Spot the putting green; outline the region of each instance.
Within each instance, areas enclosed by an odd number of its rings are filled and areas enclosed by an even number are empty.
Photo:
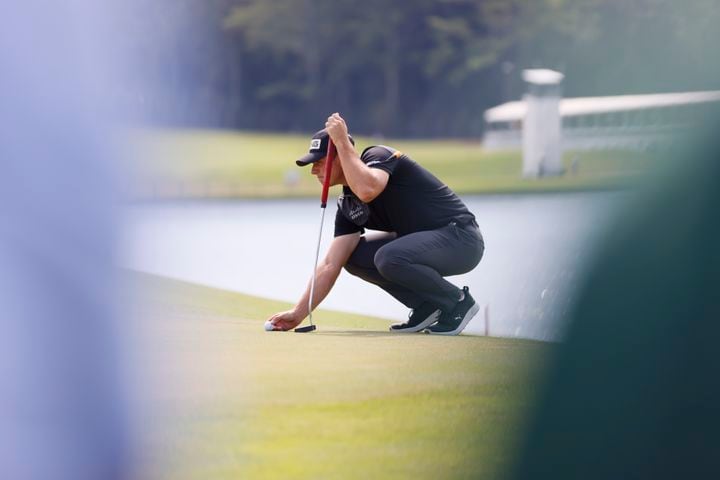
[[[142,445],[144,469],[149,476],[168,479],[309,478],[494,478],[512,462],[513,446],[521,430],[522,418],[536,395],[534,382],[552,346],[538,342],[465,336],[453,337],[389,334],[385,320],[328,311],[316,312],[318,331],[307,334],[263,331],[263,322],[272,312],[289,307],[285,304],[135,273],[129,275],[135,295],[131,312],[139,327],[137,360],[141,362],[148,410],[141,423],[152,430]]]

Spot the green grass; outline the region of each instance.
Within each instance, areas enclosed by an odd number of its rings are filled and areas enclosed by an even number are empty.
[[[143,165],[145,179],[135,186],[138,196],[151,195],[163,197],[279,197],[316,196],[319,189],[316,179],[309,174],[309,170],[296,167],[293,161],[307,151],[309,140],[307,135],[270,134],[193,130],[155,130],[135,133],[130,142],[130,155]],[[459,193],[531,192],[622,187],[648,165],[650,155],[630,152],[567,152],[563,158],[567,168],[576,157],[577,170],[559,177],[531,180],[521,178],[521,153],[516,151],[486,152],[480,143],[442,140],[379,140],[359,136],[356,140],[359,152],[368,145],[383,143],[398,148],[423,165]],[[299,176],[295,182],[286,181],[292,175]]]
[[[136,294],[131,313],[142,333],[139,357],[143,367],[152,414],[143,423],[155,427],[143,450],[148,476],[171,479],[304,478],[350,479],[355,478],[495,478],[512,463],[514,446],[520,435],[523,416],[533,401],[536,380],[551,347],[538,342],[465,336],[445,338],[420,334],[400,336],[387,333],[387,320],[321,310],[314,316],[320,328],[312,334],[262,331],[263,320],[288,304],[132,273],[129,278]]]

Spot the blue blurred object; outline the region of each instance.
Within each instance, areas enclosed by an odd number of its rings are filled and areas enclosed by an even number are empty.
[[[111,137],[111,127],[119,118],[110,106],[113,51],[107,26],[111,5],[94,6],[90,1],[55,2],[47,0],[5,3],[0,21],[0,221],[0,477],[6,479],[116,479],[130,476],[128,405],[120,352],[118,324],[115,314],[115,274],[113,264],[116,223],[114,183],[117,173],[114,153],[107,139]]]

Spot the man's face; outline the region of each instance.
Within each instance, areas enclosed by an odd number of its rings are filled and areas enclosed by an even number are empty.
[[[320,160],[312,164],[311,173],[317,177],[321,185],[324,181],[325,167],[327,159],[327,155]],[[339,162],[335,161],[332,169],[330,181],[330,186],[338,184],[338,180],[340,175],[340,166]]]

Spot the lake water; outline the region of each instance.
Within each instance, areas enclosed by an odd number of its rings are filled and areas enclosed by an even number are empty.
[[[572,303],[574,291],[599,235],[606,227],[612,211],[619,207],[626,194],[601,192],[530,195],[463,196],[464,201],[477,217],[486,242],[485,257],[473,272],[448,279],[459,286],[467,285],[482,309],[466,328],[465,333],[484,334],[487,321],[490,335],[550,340],[561,339],[564,317]],[[210,286],[276,299],[295,302],[304,290],[312,271],[321,213],[318,200],[242,200],[139,204],[127,208],[127,224],[121,263],[126,267]],[[383,317],[395,321],[405,320],[408,313],[406,308],[383,291],[343,272],[322,307]],[[321,257],[332,239],[335,205],[329,202],[324,223]]]

